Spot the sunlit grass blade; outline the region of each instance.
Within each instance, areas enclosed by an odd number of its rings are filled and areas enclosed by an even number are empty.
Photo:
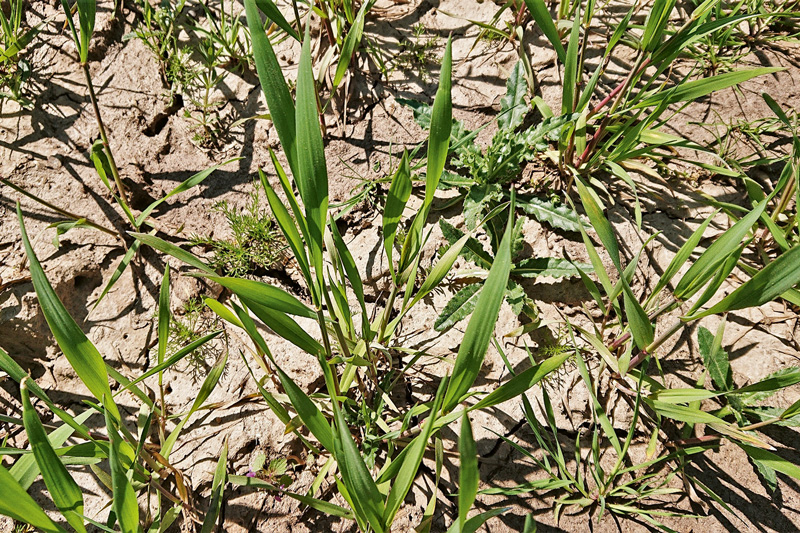
[[[452,69],[452,39],[449,37],[445,50],[440,75],[439,85],[433,104],[427,156],[426,184],[424,206],[431,204],[444,168],[449,148],[452,125],[451,73]]]
[[[371,2],[363,2],[344,40],[341,51],[339,62],[334,76],[332,92],[334,92],[339,85],[361,41],[363,33],[366,13],[372,5]]]
[[[362,515],[376,533],[382,533],[386,530],[383,518],[385,511],[381,495],[362,458],[340,409],[336,408],[335,413],[335,434],[334,441],[335,457],[341,471],[343,483],[346,487],[353,504],[355,513]]]
[[[462,417],[459,441],[459,457],[460,461],[459,470],[458,509],[459,530],[463,532],[468,514],[475,500],[477,494],[479,481],[479,470],[476,445],[473,435],[472,427],[466,410]]]
[[[449,412],[457,405],[472,386],[480,371],[492,335],[496,324],[511,269],[511,245],[513,229],[514,202],[512,197],[507,226],[496,256],[464,335],[456,360],[443,405],[443,412]]]
[[[115,270],[95,303],[92,309],[95,309],[112,288],[127,268],[128,266],[140,247],[141,241],[137,240],[133,242]]]
[[[268,17],[271,21],[297,41],[300,41],[300,37],[298,33],[285,18],[276,4],[271,0],[255,0],[255,3],[261,12]]]
[[[233,158],[199,172],[187,179],[164,196],[148,205],[137,218],[135,226],[139,228],[153,211],[164,202],[170,198],[195,186],[201,183],[215,171],[220,168],[232,162],[240,160],[242,158]]]
[[[105,397],[111,398],[111,392],[103,358],[67,311],[50,284],[31,246],[23,221],[21,209],[17,203],[17,214],[24,246],[29,261],[32,281],[44,316],[60,348],[81,380],[95,397],[100,400]],[[109,406],[112,416],[119,420],[120,413],[112,401]]]
[[[674,294],[677,299],[686,299],[696,292],[714,275],[721,264],[739,247],[742,240],[759,218],[766,206],[768,199],[758,204],[752,211],[738,221],[710,245],[682,277],[676,286]]]
[[[382,234],[384,247],[390,272],[394,279],[396,277],[393,259],[394,244],[397,228],[411,193],[412,189],[411,175],[408,152],[404,151],[398,169],[392,179],[382,214]]]
[[[110,442],[108,462],[110,467],[113,492],[112,506],[122,533],[139,533],[139,509],[136,494],[130,481],[126,474],[127,469],[123,465],[121,454],[121,444],[122,438],[117,430],[116,423],[109,415],[108,408],[105,412],[106,424]]]
[[[296,91],[297,95],[296,124],[298,167],[294,176],[305,210],[308,233],[306,244],[310,250],[312,263],[316,270],[317,277],[321,280],[323,258],[322,254],[324,230],[327,222],[328,200],[328,175],[317,104],[317,91],[311,64],[309,25],[306,25],[306,34],[301,52]]]
[[[245,0],[244,3],[248,27],[250,31],[254,59],[262,90],[265,95],[270,114],[293,175],[298,176],[297,170],[295,106],[271,44],[265,32],[255,0]]]
[[[189,411],[170,434],[162,447],[161,454],[164,458],[168,459],[183,428],[192,416],[203,404],[208,398],[216,387],[224,371],[228,356],[227,351],[209,371],[205,378]]]
[[[287,375],[279,368],[276,367],[279,379],[291,403],[300,418],[309,430],[325,449],[332,452],[335,446],[333,433],[330,425],[316,405],[300,387]]]
[[[212,482],[211,493],[211,501],[202,525],[201,533],[211,533],[214,529],[222,507],[224,489],[227,482],[227,465],[228,443],[226,438],[219,458]]]
[[[80,60],[81,64],[85,64],[88,60],[91,36],[94,30],[96,11],[96,0],[77,0],[77,7],[79,19],[80,35]]]
[[[562,92],[562,115],[574,112],[575,98],[578,89],[576,85],[579,73],[577,72],[579,60],[578,55],[579,55],[580,31],[581,27],[580,23],[581,19],[578,11],[575,12],[573,22],[567,49],[564,59],[564,78]]]
[[[17,521],[29,524],[38,530],[48,533],[67,533],[49,518],[42,509],[18,483],[4,467],[0,464],[0,492],[2,496],[0,500],[0,514],[10,517]]]
[[[240,297],[256,303],[264,307],[285,313],[312,319],[316,319],[318,315],[292,295],[282,289],[262,282],[231,277],[203,276],[230,290]]]
[[[534,20],[553,47],[556,52],[559,61],[563,64],[566,60],[566,52],[564,48],[552,17],[544,1],[545,0],[525,0],[525,4]]]
[[[130,235],[147,245],[157,250],[172,256],[179,260],[208,274],[215,275],[216,273],[211,267],[194,255],[187,251],[173,244],[152,235],[142,233],[130,232]]]
[[[77,531],[82,532],[86,531],[81,517],[83,513],[83,498],[81,490],[56,454],[48,439],[47,435],[31,402],[27,384],[31,379],[27,378],[22,381],[20,389],[23,409],[23,418],[27,437],[31,444],[31,448],[53,502],[71,526]]]
[[[714,314],[718,314],[750,307],[758,307],[776,298],[799,283],[800,283],[800,246],[795,246],[770,263],[746,282],[735,290],[721,301],[707,310],[694,315],[690,318],[695,319]]]
[[[265,306],[256,301],[240,297],[243,303],[248,306],[259,319],[277,334],[287,340],[311,354],[318,355],[323,352],[323,347],[298,324],[289,316],[282,312]]]

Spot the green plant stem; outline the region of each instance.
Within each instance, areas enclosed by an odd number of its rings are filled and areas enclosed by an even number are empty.
[[[394,285],[391,291],[385,307],[381,317],[381,323],[379,329],[378,339],[379,343],[383,343],[385,340],[385,331],[388,323],[388,319],[394,304],[397,294],[398,290],[398,286]]]
[[[120,239],[124,242],[124,240],[119,233],[111,229],[96,223],[85,217],[80,216],[58,207],[32,194],[4,178],[0,178],[0,182],[20,193],[54,211],[57,213],[74,220],[84,220],[87,225],[91,227]]]
[[[100,135],[111,169],[114,180],[118,190],[120,201],[126,212],[130,212],[126,197],[127,193],[119,174],[118,168],[113,155],[103,121],[100,112],[96,95],[87,63],[81,63],[90,97],[91,102],[96,119]]]
[[[647,355],[651,354],[667,340],[685,326],[684,322],[678,319],[672,326],[656,339],[648,346],[631,359],[629,368],[634,368],[644,360]]]
[[[336,374],[335,369],[331,367],[330,363],[327,359],[327,357],[332,355],[332,350],[330,340],[325,322],[325,317],[321,308],[318,308],[316,311],[321,332],[325,353],[322,357],[323,361],[320,362],[328,366],[332,375],[335,397],[341,396],[338,378]]]

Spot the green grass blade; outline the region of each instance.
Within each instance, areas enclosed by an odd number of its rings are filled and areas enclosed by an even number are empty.
[[[90,40],[94,30],[96,11],[96,0],[77,0],[77,7],[79,19],[80,35],[80,60],[81,64],[87,64],[90,45]]]
[[[246,304],[260,320],[277,334],[287,340],[309,353],[315,355],[319,355],[324,351],[322,346],[289,316],[282,312],[262,305],[255,301],[244,298],[242,298],[242,302]]]
[[[261,87],[266,99],[270,114],[293,175],[298,176],[297,170],[295,106],[273,49],[262,25],[260,16],[254,0],[244,0],[247,23],[250,31],[254,59]]]
[[[784,70],[783,68],[773,67],[763,67],[754,69],[734,71],[710,77],[683,83],[668,91],[658,90],[634,106],[635,109],[660,105],[669,105],[674,103],[697,100],[709,94],[744,82],[756,77]]]
[[[761,462],[772,469],[796,479],[800,480],[800,467],[773,453],[763,449],[736,442],[736,444],[746,452],[751,458]]]
[[[324,148],[320,127],[320,122],[317,104],[317,91],[311,64],[309,25],[307,25],[300,60],[296,89],[297,97],[296,122],[298,169],[294,176],[305,210],[308,233],[307,245],[311,252],[311,259],[319,280],[323,274],[323,257],[322,253],[324,230],[327,222],[328,200],[328,179]]]
[[[576,97],[578,77],[579,75],[578,71],[580,44],[580,17],[578,12],[576,11],[574,18],[564,62],[564,77],[562,95],[562,115],[574,112],[574,108]]]
[[[674,294],[677,299],[686,299],[696,292],[711,278],[726,259],[739,247],[742,240],[759,218],[766,206],[768,198],[760,203],[749,213],[738,221],[711,244],[683,276],[676,286]]]
[[[474,440],[471,423],[466,410],[462,417],[460,436],[458,445],[460,462],[459,473],[458,508],[459,514],[458,518],[460,531],[463,531],[468,515],[477,495],[479,480],[479,470],[476,444]]]
[[[557,55],[559,61],[563,64],[566,62],[566,52],[564,48],[552,17],[544,1],[545,0],[524,0],[532,17],[543,33],[552,45]]]
[[[143,210],[136,220],[136,228],[140,227],[150,214],[155,209],[168,199],[197,185],[203,181],[215,171],[220,168],[232,162],[240,160],[242,158],[233,158],[197,173],[183,182],[163,197],[153,202]]]
[[[750,307],[758,307],[776,298],[796,285],[800,282],[800,246],[795,246],[770,263],[746,282],[735,290],[721,301],[707,310],[691,317],[691,320],[714,314],[718,314]]]
[[[345,518],[351,520],[355,518],[352,512],[337,505],[321,500],[304,495],[294,493],[290,491],[282,490],[283,494],[300,502],[327,515]],[[260,488],[264,488],[278,493],[279,488],[261,479],[242,476],[230,476],[230,483],[241,486],[250,486]]]
[[[303,423],[326,450],[333,452],[335,448],[334,435],[330,425],[314,403],[302,389],[287,375],[279,368],[276,367],[279,379],[292,405]]]
[[[36,502],[27,493],[4,467],[0,464],[0,492],[2,496],[0,500],[0,514],[10,517],[17,521],[29,524],[38,530],[48,533],[67,533],[63,529],[53,522]]]
[[[216,273],[212,268],[193,254],[173,244],[152,235],[143,233],[129,232],[130,235],[145,244],[157,250],[172,256],[179,260],[208,274],[215,275]]]
[[[275,3],[271,0],[255,0],[255,4],[264,15],[275,24],[296,40],[300,42],[300,37],[297,32],[285,18]]]
[[[111,473],[113,496],[111,506],[115,514],[122,533],[139,533],[139,509],[136,494],[130,481],[126,474],[127,470],[123,465],[120,451],[122,439],[118,432],[115,421],[109,415],[108,409],[105,410],[106,424],[110,442],[109,453],[108,457]]]
[[[32,381],[29,377],[22,381],[20,389],[22,401],[24,426],[36,461],[51,497],[56,506],[72,527],[77,531],[86,532],[81,516],[83,512],[83,499],[81,490],[65,467],[49,442],[48,437],[30,400],[27,383]]]
[[[443,407],[443,412],[449,412],[457,405],[472,386],[479,373],[498,318],[511,268],[511,246],[513,227],[514,202],[512,199],[506,230],[475,309],[466,329],[456,360]]]
[[[240,297],[256,303],[264,307],[285,313],[312,319],[317,319],[317,314],[296,298],[284,290],[262,282],[251,280],[229,277],[203,276],[227,288]]]
[[[222,506],[224,488],[227,481],[227,465],[228,443],[226,438],[220,455],[212,482],[211,493],[211,502],[202,525],[201,533],[212,533],[220,513]]]
[[[104,397],[111,398],[111,392],[103,358],[67,311],[50,284],[31,246],[24,224],[21,210],[18,203],[17,211],[23,242],[30,265],[31,278],[44,316],[59,346],[80,379],[97,399],[102,401]],[[120,415],[116,406],[112,401],[109,407],[113,416],[118,419]]]
[[[396,231],[409,198],[412,191],[411,173],[409,163],[408,151],[404,151],[397,171],[393,177],[391,182],[382,216],[383,240],[384,248],[386,252],[388,264],[393,280],[396,276],[393,260],[393,254]]]
[[[157,331],[158,341],[157,362],[159,365],[163,363],[169,338],[169,328],[171,319],[170,300],[170,268],[168,262],[165,267],[159,294],[158,309],[158,320]]]
[[[670,15],[675,5],[675,0],[656,0],[649,12],[646,20],[643,34],[641,38],[641,47],[644,52],[652,52],[660,44],[669,20]]]
[[[373,3],[368,2],[363,2],[352,25],[347,34],[343,43],[340,58],[334,78],[331,93],[335,92],[348,68],[349,65],[361,41],[363,34],[366,13]]]
[[[697,247],[707,228],[718,211],[715,211],[698,227],[680,248],[660,277],[658,282],[652,293],[653,297],[664,288],[672,279],[686,262]]]
[[[427,156],[426,185],[424,205],[429,207],[432,202],[444,168],[449,148],[452,125],[451,73],[452,69],[452,39],[449,38],[446,46],[441,68],[439,85],[433,104]]]
[[[353,439],[348,426],[339,408],[335,412],[336,419],[335,423],[336,431],[334,443],[335,447],[335,457],[341,471],[343,483],[346,487],[352,501],[355,512],[366,520],[376,533],[382,533],[386,530],[383,520],[385,510],[380,493],[364,462],[362,457]]]
[[[559,354],[549,358],[538,365],[519,373],[471,407],[470,410],[483,409],[489,408],[519,396],[534,386],[552,372],[560,367],[573,354],[569,353]]]
[[[133,242],[115,270],[92,308],[95,309],[115,284],[127,268],[128,266],[140,247],[141,241],[137,240]]]

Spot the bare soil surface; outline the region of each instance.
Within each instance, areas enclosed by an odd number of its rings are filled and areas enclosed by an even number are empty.
[[[127,376],[137,376],[151,366],[158,292],[166,261],[179,274],[191,269],[145,247],[96,310],[93,306],[125,251],[119,239],[91,229],[72,229],[53,247],[55,215],[32,200],[2,186],[0,196],[0,347],[13,356],[60,405],[75,412],[89,396],[54,342],[35,297],[15,215],[15,202],[20,201],[33,246],[60,298],[109,363]],[[244,207],[259,167],[277,184],[267,147],[280,148],[269,120],[253,120],[231,127],[212,148],[197,145],[192,124],[169,100],[154,55],[137,39],[121,40],[135,25],[137,9],[125,2],[118,18],[112,17],[112,2],[99,2],[97,29],[90,64],[100,106],[122,176],[132,192],[134,209],[140,210],[195,173],[232,158],[240,158],[218,170],[201,185],[166,202],[152,214],[159,229],[179,242],[194,234],[222,238],[231,236],[223,215],[211,208],[222,199]],[[87,155],[98,130],[58,3],[32,0],[28,22],[55,17],[37,39],[31,57],[33,110],[5,106],[0,117],[0,175],[44,200],[116,230],[126,230],[126,221],[99,179]],[[358,58],[358,70],[326,117],[331,203],[347,200],[361,182],[388,175],[402,147],[412,147],[426,138],[398,97],[431,101],[437,85],[439,65],[434,62],[381,77],[365,57]],[[186,428],[172,458],[188,480],[200,508],[204,508],[222,442],[229,441],[229,472],[244,475],[256,453],[305,461],[304,450],[262,402],[239,353],[251,349],[245,334],[220,322],[226,337],[214,349],[229,352],[228,368],[209,401],[223,403],[221,408],[198,415]],[[474,42],[479,30],[464,19],[490,20],[498,6],[490,1],[458,0],[393,2],[381,0],[365,31],[389,51],[412,38],[410,26],[419,23],[438,40],[434,53],[440,58],[447,34],[454,36],[453,116],[473,129],[491,120],[497,113],[507,77],[519,56],[507,42]],[[643,207],[642,230],[633,223],[633,199],[624,185],[611,186],[618,202],[608,209],[628,260],[650,236],[659,233],[643,254],[633,287],[638,294],[654,284],[682,242],[712,212],[701,196],[742,204],[744,195],[734,182],[698,174],[691,180],[679,174],[664,177],[636,176]],[[782,475],[776,494],[765,488],[745,454],[731,443],[697,461],[690,469],[737,511],[733,515],[716,504],[693,503],[687,496],[663,496],[663,509],[690,512],[698,517],[662,519],[675,531],[800,531],[800,486]],[[709,132],[693,123],[756,119],[771,115],[759,94],[766,91],[782,105],[795,105],[800,94],[797,48],[748,55],[744,64],[786,66],[786,70],[694,102],[669,124],[677,132],[701,143],[713,140]],[[723,345],[731,354],[734,379],[740,385],[752,383],[774,371],[798,364],[798,314],[779,302],[730,315]],[[536,466],[496,436],[501,433],[533,451],[537,445],[524,426],[520,402],[515,400],[477,415],[473,421],[481,462],[481,487],[506,486],[543,477]],[[329,518],[287,499],[229,486],[223,508],[226,532],[355,531],[354,523]],[[552,497],[535,494],[516,498],[480,496],[479,510],[509,506],[509,510],[487,524],[485,531],[521,531],[525,515],[533,513],[541,531],[651,531],[655,528],[642,519],[592,521],[588,514],[565,515],[555,522]],[[346,217],[346,239],[363,274],[369,299],[385,300],[387,266],[381,241],[379,209],[364,201]],[[579,279],[538,281],[527,286],[545,321],[583,320],[580,309],[592,301]],[[222,118],[230,122],[268,112],[254,71],[229,74],[219,92]],[[659,357],[673,385],[691,386],[704,370],[692,328],[660,351]],[[575,433],[589,414],[589,399],[576,388],[577,372],[569,368],[547,384],[564,429]],[[581,240],[528,219],[525,224],[526,252],[533,256],[567,256],[576,261],[589,261]],[[525,37],[537,84],[534,91],[552,106],[558,105],[560,81],[553,54],[539,31],[529,30]],[[264,334],[284,370],[310,391],[320,385],[318,363],[264,328]],[[433,338],[433,321],[458,287],[454,285],[426,300],[403,334],[411,346]],[[514,365],[525,363],[525,343],[534,349],[546,340],[546,330],[513,339],[501,338],[520,324],[506,303],[495,331]],[[392,530],[411,531],[420,521],[432,483],[432,455]],[[196,396],[202,377],[184,367],[169,373],[168,407],[175,413],[184,412]],[[456,457],[447,455],[434,531],[445,531],[455,515]],[[178,312],[189,299],[202,295],[228,298],[222,289],[189,276],[172,275],[172,307]],[[429,376],[445,375],[447,363],[425,364],[406,378],[410,401],[426,401],[436,389]],[[77,475],[86,492],[88,516],[103,522],[111,492],[88,473]],[[487,391],[508,377],[501,359],[492,346],[477,385]],[[0,413],[14,417],[20,413],[18,387],[10,380],[0,380]],[[292,491],[308,489],[324,461],[310,460],[294,468]],[[453,357],[464,328],[463,322],[432,344],[431,354]],[[797,431],[778,427],[768,435],[786,448],[787,458],[800,464]],[[296,276],[289,264],[283,276],[260,278],[297,293]],[[278,55],[291,79],[299,50],[285,44]],[[138,402],[125,393],[117,398],[130,424],[135,424]],[[25,446],[24,432],[2,425],[0,438],[9,435],[9,445]],[[728,226],[727,218],[717,215],[703,247]],[[795,388],[779,394],[772,404],[788,406],[800,396]],[[431,223],[441,216],[459,225],[459,212],[448,209],[431,213]],[[428,265],[443,240],[436,230],[425,254]],[[446,448],[455,450],[456,426],[444,432]],[[44,485],[37,481],[31,492],[41,502],[48,501]],[[637,435],[633,445],[643,456],[649,435]],[[602,80],[601,92],[608,92],[619,80]],[[476,142],[486,143],[494,130],[491,124]],[[626,75],[625,57],[619,59],[619,77]],[[664,317],[659,332],[674,318]],[[702,323],[713,331],[714,319]],[[6,520],[0,530],[12,531]]]

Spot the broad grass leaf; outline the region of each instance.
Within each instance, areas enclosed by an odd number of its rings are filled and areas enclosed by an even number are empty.
[[[477,494],[479,481],[479,470],[476,444],[474,440],[471,423],[466,410],[462,417],[459,441],[458,445],[460,462],[459,471],[458,503],[460,530],[463,531],[469,511],[474,503]]]
[[[344,40],[337,68],[334,76],[332,92],[334,92],[339,85],[361,41],[363,33],[366,13],[372,5],[370,2],[364,2],[358,12]]]
[[[794,478],[800,480],[800,467],[781,457],[771,452],[764,449],[758,448],[737,442],[736,444],[746,452],[748,456],[760,462],[766,466],[776,471]]]
[[[393,260],[393,254],[396,231],[412,190],[411,174],[408,154],[405,150],[396,172],[392,179],[382,215],[383,241],[391,274],[395,278],[395,272]]]
[[[555,355],[551,357],[539,364],[519,373],[471,407],[470,410],[489,408],[517,397],[531,388],[552,372],[560,367],[572,354],[570,353]]]
[[[284,290],[266,283],[252,280],[230,277],[204,276],[230,290],[241,298],[254,302],[261,306],[288,314],[313,319],[317,319],[316,313],[296,298]]]
[[[449,148],[452,125],[451,77],[452,63],[452,41],[449,37],[447,42],[441,68],[440,79],[432,110],[431,122],[428,149],[425,196],[424,205],[429,207],[432,201],[444,168]]]
[[[297,32],[285,18],[276,4],[271,0],[255,0],[255,4],[264,15],[275,24],[297,41],[301,40],[299,35]]]
[[[716,272],[722,263],[739,247],[742,240],[759,218],[766,206],[767,199],[757,205],[753,210],[738,221],[713,242],[681,278],[676,287],[674,293],[675,297],[679,299],[686,299],[699,290]]]
[[[314,403],[302,389],[287,375],[279,368],[276,367],[277,373],[283,387],[293,407],[302,421],[308,428],[314,436],[327,451],[334,452],[335,448],[334,436],[330,425]]]
[[[81,64],[87,64],[91,37],[93,33],[95,25],[96,9],[96,0],[76,0],[79,19],[80,35],[80,60]]]
[[[709,94],[744,82],[756,77],[781,71],[786,69],[777,67],[763,67],[752,69],[735,71],[697,80],[690,81],[677,85],[673,89],[665,91],[658,90],[635,105],[633,109],[636,109],[658,105],[669,105],[674,103],[697,100]]]
[[[120,455],[121,443],[122,439],[116,427],[116,421],[111,418],[106,410],[106,424],[110,442],[108,462],[110,466],[113,494],[111,506],[115,514],[122,533],[139,533],[139,509],[136,494],[123,466]]]
[[[258,318],[278,335],[291,342],[305,351],[316,356],[324,351],[322,346],[288,315],[280,311],[267,307],[256,301],[241,297],[243,303],[249,307]]]
[[[152,235],[141,233],[129,232],[130,235],[147,245],[157,250],[170,255],[175,258],[208,274],[216,275],[216,272],[208,265],[193,254],[173,244]]]
[[[718,314],[750,307],[758,307],[776,298],[796,285],[800,282],[800,246],[795,246],[770,263],[750,279],[735,290],[721,301],[707,310],[690,318],[695,319],[714,314]]]
[[[17,212],[23,243],[29,262],[32,281],[44,316],[59,346],[80,379],[97,399],[102,401],[103,397],[112,398],[104,360],[97,349],[89,340],[67,311],[50,284],[32,248],[23,222],[21,210],[18,203]],[[112,401],[108,407],[114,417],[119,420],[120,415],[116,406]]]
[[[665,30],[669,20],[670,15],[675,5],[676,0],[656,0],[649,12],[646,20],[643,34],[641,38],[641,49],[646,52],[651,52],[657,48],[661,42]]]
[[[31,402],[27,384],[32,381],[29,377],[22,380],[20,389],[22,401],[24,427],[31,446],[32,451],[46,486],[54,503],[70,525],[77,531],[86,532],[81,516],[83,512],[83,498],[81,490],[69,473],[52,447],[42,424]]]
[[[222,506],[225,485],[227,482],[227,468],[228,442],[226,438],[217,464],[212,482],[211,491],[211,499],[210,504],[202,525],[201,533],[212,533],[220,513]]]
[[[29,524],[38,530],[48,533],[67,533],[49,518],[38,504],[27,493],[4,467],[0,464],[0,492],[2,496],[0,500],[0,514],[10,517],[17,521]]]
[[[566,52],[561,41],[557,28],[544,0],[525,0],[525,3],[532,17],[552,45],[557,55],[559,61],[563,64],[566,60]]]
[[[334,439],[335,451],[334,455],[341,471],[342,481],[346,488],[352,502],[356,514],[361,516],[377,533],[383,533],[386,529],[383,519],[385,512],[381,494],[372,478],[352,437],[349,427],[344,419],[340,409],[335,409],[335,435]]]
[[[274,190],[268,182],[263,172],[259,168],[259,176],[274,218],[291,249],[294,257],[308,285],[312,285],[312,280],[306,250],[301,236],[294,219],[291,216],[283,203],[278,197]]]
[[[476,283],[468,285],[460,290],[451,298],[435,321],[434,328],[437,331],[445,331],[453,326],[458,322],[468,317],[476,307],[482,284]]]
[[[259,13],[254,0],[244,0],[244,4],[247,22],[250,33],[254,60],[261,87],[266,99],[271,118],[288,161],[293,175],[298,177],[297,150],[297,139],[295,117],[295,105],[272,47],[263,27]],[[262,2],[262,7],[268,4]]]
[[[578,75],[579,51],[581,20],[579,15],[580,7],[575,12],[572,27],[564,60],[564,78],[562,88],[562,115],[573,113],[575,109]]]
[[[506,230],[476,306],[465,332],[455,363],[443,405],[444,412],[449,412],[459,403],[472,386],[481,369],[484,358],[499,315],[500,307],[503,301],[511,267],[511,243],[512,239],[514,204],[512,199]]]
[[[305,209],[306,221],[308,232],[306,245],[310,248],[312,264],[316,269],[316,274],[319,280],[323,273],[322,256],[324,229],[327,221],[328,201],[328,177],[317,103],[317,91],[311,64],[309,24],[306,24],[306,34],[301,52],[296,91],[297,97],[297,105],[295,114],[297,139],[297,171],[293,174]]]
[[[158,314],[157,335],[158,339],[157,362],[160,365],[164,360],[169,339],[169,328],[171,320],[170,299],[170,268],[168,262],[165,267],[159,294],[158,307]]]

